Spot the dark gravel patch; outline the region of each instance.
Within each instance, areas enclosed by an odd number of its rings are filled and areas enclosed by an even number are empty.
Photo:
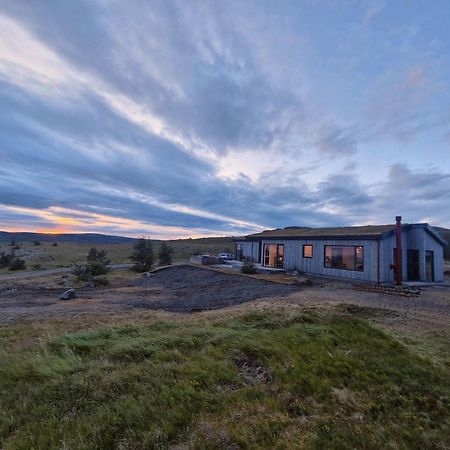
[[[180,265],[161,270],[152,274],[150,278],[143,278],[136,281],[135,286],[150,289],[148,300],[126,300],[122,302],[128,306],[155,309],[160,309],[173,312],[190,312],[215,309],[231,306],[267,297],[283,297],[299,290],[297,286],[279,284],[264,280],[217,272],[206,269],[185,265]],[[155,299],[155,294],[159,291],[164,294],[164,299]]]

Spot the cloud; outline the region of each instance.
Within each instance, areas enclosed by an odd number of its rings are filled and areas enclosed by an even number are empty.
[[[431,172],[439,182],[433,191],[423,159],[407,162],[410,148],[423,135],[445,127],[435,93],[445,92],[440,62],[433,51],[425,52],[425,38],[419,45],[410,34],[400,50],[387,45],[394,37],[400,42],[401,23],[391,29],[384,14],[361,7],[356,12],[341,5],[324,11],[312,2],[300,9],[295,3],[276,4],[196,2],[188,8],[184,2],[155,1],[150,9],[133,3],[79,1],[76,6],[63,1],[2,3],[0,18],[0,199],[0,226],[13,227],[15,220],[24,227],[65,226],[69,229],[106,231],[123,234],[187,235],[242,234],[270,227],[297,225],[341,225],[390,219],[389,190],[404,190],[408,208],[417,210],[413,217],[449,221],[443,209],[448,159],[442,158],[442,172]],[[382,170],[361,170],[374,146],[385,163]],[[420,180],[427,195],[406,187],[414,177]],[[373,35],[380,27],[387,31],[373,40]],[[395,158],[388,152],[400,142]],[[413,59],[414,44],[421,58]],[[363,16],[368,29],[360,29]]]

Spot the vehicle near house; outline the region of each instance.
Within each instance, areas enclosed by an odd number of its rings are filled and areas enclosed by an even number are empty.
[[[410,224],[401,224],[401,217],[397,216],[397,224],[383,225],[372,225],[351,227],[319,228],[288,227],[283,229],[269,230],[235,239],[237,260],[251,260],[265,267],[300,271],[311,274],[382,283],[409,281],[439,282],[444,280],[444,247],[448,244],[433,227],[426,223]]]
[[[218,253],[218,257],[226,260],[231,260],[235,257],[234,256],[232,253],[228,253],[224,252],[219,254]]]

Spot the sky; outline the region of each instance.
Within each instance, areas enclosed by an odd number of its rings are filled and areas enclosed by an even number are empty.
[[[257,1],[135,0],[0,0],[0,231],[89,232],[159,238],[171,238],[247,234],[269,228],[292,226],[323,227],[391,223],[398,214],[407,222],[424,222],[450,228],[450,3],[446,0],[394,0],[390,1],[338,0]]]

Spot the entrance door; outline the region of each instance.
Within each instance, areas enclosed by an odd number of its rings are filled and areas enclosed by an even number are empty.
[[[435,281],[434,278],[434,255],[433,251],[427,251],[429,250],[425,251],[425,271],[426,281]]]
[[[283,268],[284,258],[284,245],[280,244],[264,244],[264,266],[280,268]]]
[[[407,273],[408,281],[419,281],[420,279],[419,262],[419,250],[408,249],[407,252]]]

